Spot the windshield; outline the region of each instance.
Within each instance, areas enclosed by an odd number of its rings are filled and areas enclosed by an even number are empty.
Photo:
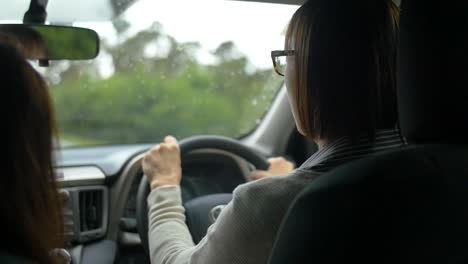
[[[180,138],[198,134],[215,134],[233,137],[240,137],[254,130],[270,106],[278,90],[282,87],[283,79],[272,71],[270,50],[283,49],[285,27],[297,6],[217,0],[210,1],[139,0],[114,20],[106,22],[82,22],[73,24],[96,30],[101,37],[101,50],[97,60],[81,62],[52,62],[48,68],[41,69],[50,84],[56,110],[61,142],[64,147],[90,145],[147,143],[159,141],[166,135],[170,134]]]

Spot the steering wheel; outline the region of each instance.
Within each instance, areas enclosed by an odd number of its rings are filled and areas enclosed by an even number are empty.
[[[193,239],[197,244],[205,234],[208,228],[216,219],[222,209],[232,198],[232,194],[223,193],[203,196],[193,199],[184,204],[186,217],[186,221]],[[263,170],[268,169],[269,165],[268,161],[263,157],[250,148],[244,145],[237,140],[221,136],[195,136],[181,140],[179,143],[181,159],[190,152],[199,149],[216,149],[226,151],[236,155],[244,159],[258,169]],[[147,198],[150,192],[150,186],[145,176],[143,176],[140,182],[137,195],[136,213],[137,219],[137,228],[141,239],[142,245],[148,255],[149,252],[148,239],[148,217]]]

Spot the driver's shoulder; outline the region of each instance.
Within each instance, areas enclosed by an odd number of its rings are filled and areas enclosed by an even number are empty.
[[[250,207],[261,207],[264,209],[288,206],[299,192],[303,190],[319,173],[308,171],[298,169],[287,175],[281,176],[273,176],[257,180],[238,186],[234,191],[234,199],[247,205]]]

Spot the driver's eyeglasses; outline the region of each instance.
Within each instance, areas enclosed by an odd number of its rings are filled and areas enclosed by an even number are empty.
[[[287,56],[294,56],[295,53],[294,50],[274,50],[276,51],[271,51],[271,56],[275,72],[281,76],[284,76],[286,72],[287,66],[286,60]]]

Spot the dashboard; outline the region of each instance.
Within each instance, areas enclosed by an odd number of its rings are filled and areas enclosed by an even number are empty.
[[[67,194],[68,198],[64,209],[67,244],[72,257],[76,263],[93,263],[99,252],[105,252],[109,259],[99,263],[112,263],[118,249],[122,263],[143,263],[148,262],[141,246],[141,241],[137,231],[136,216],[136,208],[138,188],[143,174],[141,168],[141,161],[144,154],[151,145],[133,145],[129,146],[119,146],[66,149],[56,154],[61,157],[57,170],[59,175],[59,184],[61,191]],[[184,203],[201,196],[220,193],[231,193],[239,185],[245,183],[252,167],[244,160],[228,152],[212,149],[201,149],[189,153],[182,157],[182,179],[181,183],[182,199]]]

